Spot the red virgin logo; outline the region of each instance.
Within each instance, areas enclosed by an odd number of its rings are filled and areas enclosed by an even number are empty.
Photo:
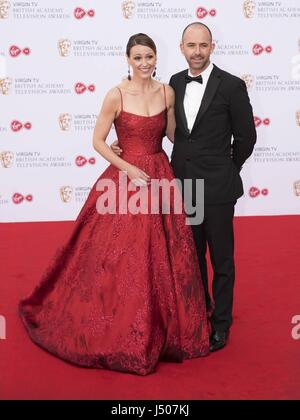
[[[30,194],[25,196],[19,193],[15,193],[12,198],[13,203],[16,204],[20,204],[24,202],[24,201],[31,202],[33,201],[33,196]]]
[[[79,82],[75,84],[75,92],[80,95],[81,94],[85,93],[87,90],[92,93],[95,92],[96,88],[94,84],[92,84],[88,86],[83,83]]]
[[[269,126],[271,124],[271,120],[268,118],[262,119],[256,116],[255,115],[254,120],[256,128],[260,127],[262,125]]]
[[[74,17],[78,20],[80,20],[87,16],[91,18],[93,18],[95,15],[95,11],[92,9],[86,11],[82,8],[81,7],[77,7],[74,11]]]
[[[264,48],[263,46],[259,44],[255,44],[252,49],[254,55],[258,56],[264,53],[265,52],[269,54],[272,53],[273,49],[272,46],[268,46]]]
[[[29,122],[27,122],[24,124],[19,121],[15,120],[11,122],[11,130],[14,132],[18,132],[23,129],[23,128],[27,130],[31,130],[32,126],[33,125]]]
[[[252,198],[256,198],[261,195],[264,196],[268,196],[269,194],[269,190],[266,188],[265,188],[261,190],[259,188],[255,187],[251,187],[249,191],[249,196]]]
[[[78,156],[75,162],[78,167],[83,167],[88,164],[93,165],[95,165],[96,161],[97,160],[93,157],[92,157],[88,159],[83,156]]]
[[[31,52],[29,48],[27,47],[23,49],[22,49],[15,45],[14,45],[10,47],[9,52],[10,56],[14,58],[18,57],[19,55],[23,54],[27,56],[30,55]]]
[[[207,17],[208,16],[214,17],[218,14],[217,13],[216,9],[207,10],[207,9],[203,7],[199,7],[196,12],[196,17],[197,15],[198,19],[203,19]]]

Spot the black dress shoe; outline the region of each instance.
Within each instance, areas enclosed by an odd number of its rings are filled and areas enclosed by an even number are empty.
[[[215,352],[225,347],[227,343],[229,335],[229,331],[221,332],[219,332],[215,331],[212,335],[210,339],[210,352]]]

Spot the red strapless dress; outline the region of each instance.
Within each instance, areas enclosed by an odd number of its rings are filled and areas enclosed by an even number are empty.
[[[78,217],[69,239],[54,257],[39,284],[31,296],[21,301],[19,309],[21,317],[32,340],[47,351],[67,361],[82,366],[108,369],[145,375],[154,371],[160,360],[179,362],[188,359],[207,355],[209,351],[208,324],[206,314],[205,299],[191,227],[186,224],[186,214],[177,214],[171,209],[170,214],[99,214],[96,209],[96,202],[103,192],[96,191],[97,181]],[[142,169],[154,179],[165,179],[172,181],[174,176],[168,157],[162,149],[162,141],[166,126],[166,111],[151,117],[140,116],[122,111],[116,120],[115,125],[120,145],[123,150],[122,158]],[[119,170],[111,164],[98,179],[112,179],[118,186]],[[128,199],[135,193],[129,191]]]

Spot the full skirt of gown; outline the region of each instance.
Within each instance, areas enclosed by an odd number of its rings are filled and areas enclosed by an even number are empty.
[[[129,200],[134,194],[133,190],[128,192],[128,197],[118,196],[119,170],[111,164],[103,173],[93,187],[85,204],[76,220],[71,235],[53,258],[34,292],[20,302],[19,313],[31,338],[37,344],[52,354],[76,365],[94,368],[102,368],[144,375],[154,372],[160,360],[176,362],[207,355],[209,351],[209,336],[204,293],[191,227],[186,224],[185,213],[175,214],[173,206],[169,214],[118,214],[119,203]],[[120,144],[124,151],[122,158],[142,169],[153,179],[174,180],[174,175],[167,156],[161,147],[165,124],[165,112],[152,117],[144,117],[122,112],[115,123]],[[97,191],[98,182],[105,179],[113,180],[117,188],[117,214],[99,214],[96,204],[104,191]],[[147,195],[147,187],[142,189]]]

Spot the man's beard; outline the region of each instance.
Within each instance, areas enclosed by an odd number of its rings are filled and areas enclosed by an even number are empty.
[[[198,70],[202,70],[204,68],[208,66],[209,60],[210,59],[206,59],[197,63],[196,63],[191,59],[189,62],[191,68],[194,68]]]

